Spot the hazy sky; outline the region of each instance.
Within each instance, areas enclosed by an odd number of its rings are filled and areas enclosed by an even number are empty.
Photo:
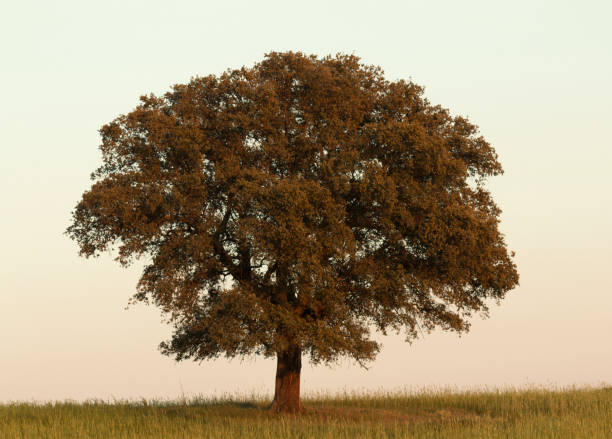
[[[109,254],[91,261],[77,257],[77,246],[64,235],[73,207],[90,184],[89,175],[100,163],[98,127],[135,107],[141,94],[166,92],[172,84],[260,61],[266,52],[290,50],[316,54],[355,53],[366,63],[380,65],[389,79],[408,78],[425,87],[429,100],[471,119],[496,149],[506,174],[491,181],[489,186],[503,211],[501,225],[510,249],[515,251],[522,284],[498,306],[492,305],[489,320],[474,319],[471,332],[460,338],[451,333],[435,332],[408,346],[397,335],[383,338],[383,351],[367,371],[348,361],[334,368],[305,366],[303,373],[303,390],[395,389],[403,387],[601,384],[612,382],[612,175],[612,144],[610,133],[612,114],[612,3],[608,1],[334,1],[215,1],[24,1],[4,3],[0,17],[0,187],[2,197],[0,227],[0,401],[101,398],[175,397],[184,394],[272,392],[275,361],[258,359],[177,364],[157,351],[157,344],[171,333],[156,308],[139,305],[124,310],[139,277],[139,266],[122,270]]]

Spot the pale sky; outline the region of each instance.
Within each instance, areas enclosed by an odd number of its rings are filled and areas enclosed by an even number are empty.
[[[360,1],[225,1],[29,1],[3,2],[0,15],[0,149],[0,183],[2,199],[0,221],[0,401],[101,398],[176,398],[182,394],[271,393],[276,362],[262,359],[176,363],[156,350],[170,333],[156,308],[139,305],[125,309],[139,276],[139,266],[122,270],[109,254],[90,261],[77,256],[77,246],[64,235],[73,207],[90,184],[89,175],[100,163],[98,127],[135,107],[141,94],[166,92],[172,84],[186,82],[192,77],[252,65],[270,51],[292,50],[321,55],[352,52],[366,63],[382,66],[388,79],[410,78],[424,87],[428,100],[470,118],[497,150],[506,174],[491,180],[489,187],[503,212],[501,226],[510,250],[514,250],[522,283],[499,306],[493,305],[488,319],[475,318],[470,333],[459,338],[454,333],[434,332],[408,346],[399,336],[380,337],[384,349],[367,372],[348,360],[333,368],[304,366],[302,377],[303,392],[438,387],[464,388],[537,385],[554,386],[612,384],[612,141],[610,135],[612,115],[612,3],[608,1]]]

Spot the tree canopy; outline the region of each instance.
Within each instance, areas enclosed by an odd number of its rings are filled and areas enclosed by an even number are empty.
[[[422,330],[442,329],[466,332],[471,314],[487,311],[487,299],[500,299],[519,282],[517,270],[498,227],[500,211],[485,186],[486,178],[503,173],[495,151],[471,122],[425,100],[422,87],[408,81],[387,81],[379,67],[363,65],[357,56],[339,55],[321,58],[292,52],[272,52],[252,67],[192,79],[189,83],[176,85],[163,96],[142,96],[139,106],[100,128],[102,164],[92,175],[93,182],[75,208],[67,234],[79,244],[81,254],[88,257],[117,247],[117,261],[126,266],[141,256],[147,261],[133,299],[157,304],[175,326],[172,339],[161,344],[162,352],[179,360],[259,354],[278,357],[275,405],[281,410],[299,410],[299,368],[304,354],[315,364],[349,356],[362,364],[374,358],[379,349],[372,332],[403,331],[409,341]]]

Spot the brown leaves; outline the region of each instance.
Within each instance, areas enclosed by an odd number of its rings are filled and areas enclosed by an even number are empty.
[[[502,171],[495,152],[470,122],[426,101],[421,87],[410,82],[385,80],[379,67],[360,65],[358,57],[345,55],[322,58],[289,52],[268,54],[261,63],[217,76],[197,77],[161,96],[144,96],[136,109],[101,128],[103,165],[91,175],[95,182],[76,207],[68,234],[79,243],[82,255],[92,256],[117,244],[120,262],[127,265],[135,256],[148,255],[151,261],[143,273],[135,299],[154,301],[176,325],[175,337],[162,348],[179,359],[257,353],[272,355],[289,344],[297,345],[316,361],[331,361],[344,354],[361,361],[373,358],[379,346],[369,338],[372,323],[380,330],[405,328],[408,338],[416,337],[418,325],[464,331],[471,312],[486,310],[486,298],[500,298],[518,283],[518,275],[497,227],[499,211],[481,181]]]

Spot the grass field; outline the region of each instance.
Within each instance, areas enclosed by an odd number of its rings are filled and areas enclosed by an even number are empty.
[[[456,392],[448,391],[429,391],[321,396],[303,399],[307,411],[298,416],[272,414],[265,409],[269,402],[261,398],[196,399],[174,402],[167,401],[60,403],[39,404],[19,403],[0,405],[0,438],[53,439],[111,439],[262,438],[476,438],[513,438],[612,439],[612,387],[597,388],[543,389]]]

